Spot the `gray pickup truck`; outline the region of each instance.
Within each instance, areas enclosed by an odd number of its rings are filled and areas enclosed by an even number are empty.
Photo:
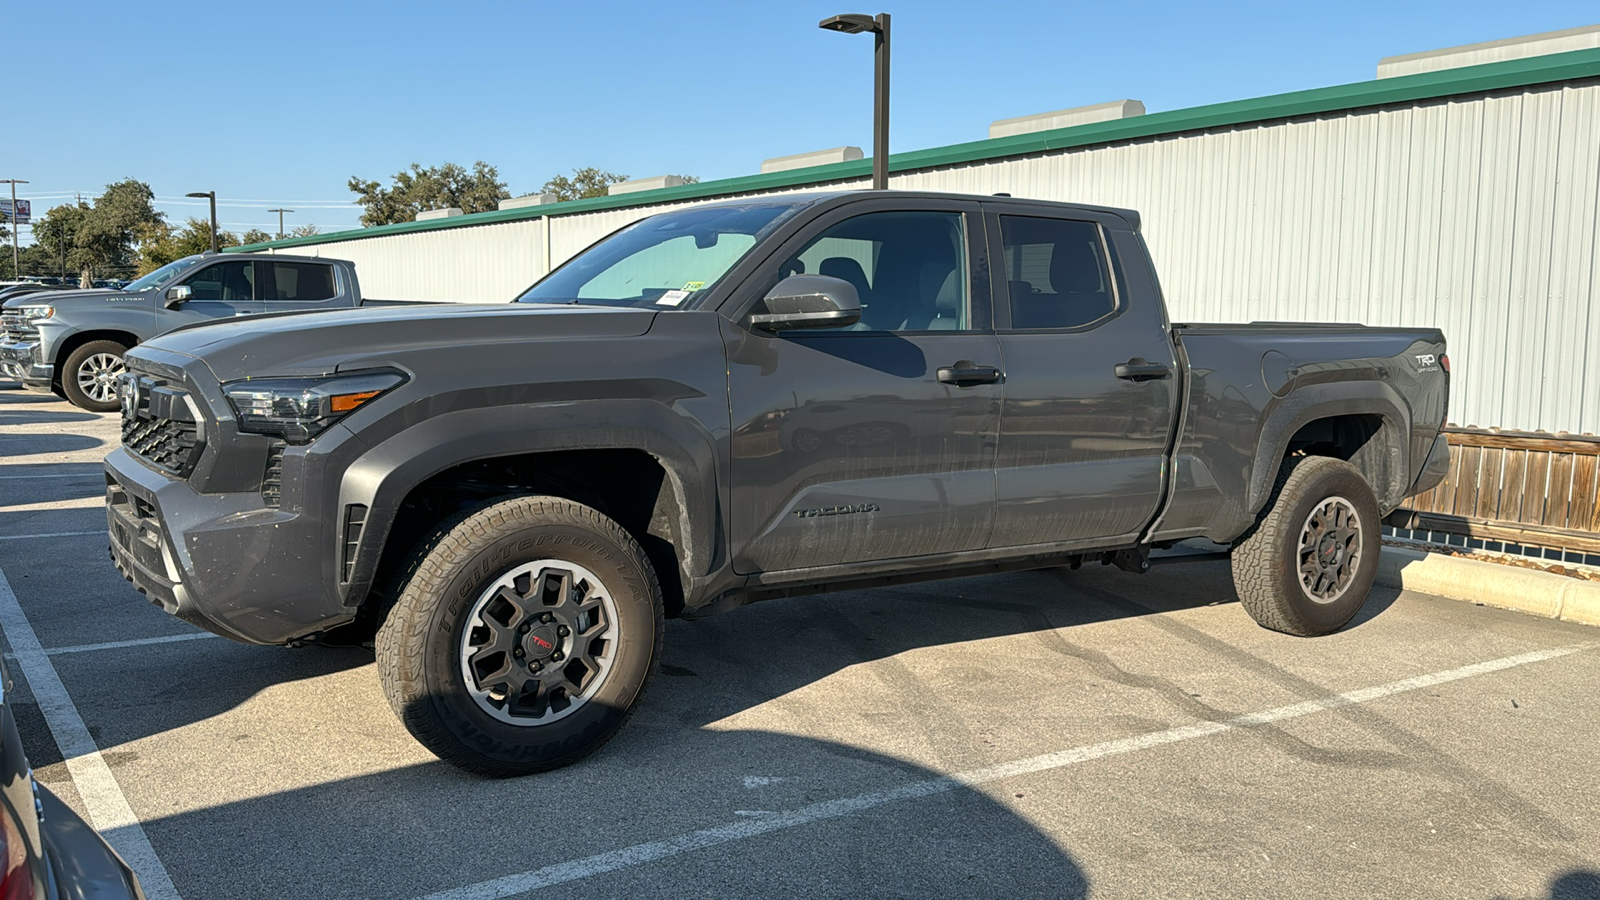
[[[659,214],[616,231],[545,277],[513,304],[354,312],[215,325],[168,334],[130,352],[122,394],[123,445],[106,458],[111,555],[122,573],[166,611],[237,641],[290,645],[366,633],[389,701],[410,732],[442,758],[478,774],[515,775],[568,764],[600,746],[624,723],[659,659],[665,616],[697,617],[759,599],[853,586],[1099,562],[1145,572],[1151,552],[1196,537],[1228,545],[1241,604],[1264,627],[1302,636],[1335,631],[1355,616],[1377,574],[1381,517],[1444,475],[1448,362],[1439,330],[1296,324],[1172,325],[1133,211],[1004,198],[877,191],[746,199]]]
[[[155,336],[185,325],[256,314],[323,311],[363,306],[353,263],[340,260],[258,254],[202,254],[173,261],[119,290],[76,290],[31,294],[9,300],[0,314],[0,372],[33,390],[57,393],[81,408],[100,413],[118,409],[116,390],[126,350]]]

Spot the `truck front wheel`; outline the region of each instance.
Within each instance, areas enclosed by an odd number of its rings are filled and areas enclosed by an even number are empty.
[[[1365,602],[1377,573],[1381,543],[1378,508],[1373,491],[1359,471],[1344,461],[1323,456],[1286,459],[1267,507],[1255,530],[1234,547],[1231,559],[1233,578],[1241,604],[1262,627],[1294,635],[1312,636],[1334,632],[1349,622]]]
[[[128,348],[119,342],[110,340],[97,340],[84,343],[67,356],[61,376],[62,391],[68,401],[82,409],[94,412],[110,412],[119,409],[118,380],[124,371],[124,355]]]
[[[476,774],[495,777],[522,775],[569,765],[604,745],[628,719],[658,661],[663,631],[663,604],[656,576],[639,544],[618,524],[590,507],[552,496],[524,496],[492,502],[445,523],[408,564],[411,573],[375,639],[380,678],[390,704],[410,733],[442,759]]]

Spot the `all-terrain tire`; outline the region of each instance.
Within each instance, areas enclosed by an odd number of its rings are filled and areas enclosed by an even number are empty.
[[[116,378],[123,370],[123,358],[128,348],[119,342],[111,340],[97,340],[83,344],[67,356],[60,374],[62,392],[67,400],[80,408],[94,412],[109,412],[119,410],[120,402],[117,392]]]
[[[497,499],[460,515],[419,548],[420,558],[378,631],[375,648],[380,680],[391,706],[412,735],[442,759],[468,771],[490,777],[517,776],[566,766],[601,748],[628,720],[658,662],[664,628],[663,601],[656,576],[641,546],[618,524],[591,507],[547,495]]]
[[[1234,584],[1242,605],[1260,626],[1295,636],[1315,636],[1334,632],[1349,622],[1363,606],[1377,574],[1381,544],[1379,513],[1373,490],[1359,471],[1342,460],[1325,457],[1297,457],[1284,461],[1272,494],[1255,529],[1233,548],[1231,560]]]

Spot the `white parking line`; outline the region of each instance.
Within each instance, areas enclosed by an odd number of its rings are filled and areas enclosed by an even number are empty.
[[[179,900],[178,892],[88,730],[20,606],[4,573],[0,570],[0,624],[17,663],[64,758],[67,769],[86,808],[90,822],[134,870],[148,900]]]
[[[219,638],[219,635],[208,632],[196,632],[173,635],[92,644],[76,645],[44,649],[44,653],[49,656],[87,652],[94,652],[152,645],[206,639]]]
[[[49,533],[40,533],[16,535],[0,535],[0,540],[17,540],[41,538],[54,538],[84,536],[92,535],[107,536],[107,529],[101,529],[89,531]]]
[[[1204,722],[1092,745],[1074,748],[847,798],[818,803],[753,819],[746,818],[718,826],[428,895],[422,900],[494,900],[636,866],[689,852],[848,815],[895,802],[922,798],[1015,776],[1053,770],[1101,758],[1130,753],[1245,728],[1292,719],[1511,668],[1554,659],[1600,646],[1588,643],[1512,656],[1235,717],[1221,722]]]

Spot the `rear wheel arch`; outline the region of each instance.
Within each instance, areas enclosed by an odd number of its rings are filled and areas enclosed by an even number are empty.
[[[1267,504],[1278,477],[1291,458],[1302,456],[1326,456],[1349,462],[1371,485],[1382,514],[1390,512],[1403,500],[1413,474],[1409,447],[1410,417],[1404,404],[1389,386],[1375,381],[1319,386],[1300,390],[1267,418],[1256,453],[1257,465],[1251,476],[1247,509],[1253,517]]]

